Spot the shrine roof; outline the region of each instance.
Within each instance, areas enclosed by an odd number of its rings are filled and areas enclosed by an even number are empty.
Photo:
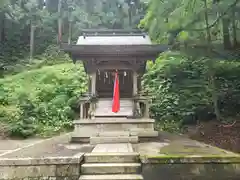
[[[108,55],[113,56],[130,56],[128,55],[136,56],[140,56],[144,55],[145,56],[154,55],[154,56],[164,51],[168,50],[169,47],[165,45],[74,45],[62,44],[61,47],[64,51],[73,54],[71,55],[88,56],[95,56],[93,55],[106,56]]]
[[[81,35],[75,44],[71,44],[63,43],[61,45],[61,49],[70,54],[73,59],[80,59],[84,60],[88,57],[92,56],[132,56],[130,57],[144,56],[146,60],[149,58],[153,59],[158,56],[158,54],[169,49],[170,48],[166,45],[153,44],[149,36],[144,32],[137,30],[129,30],[131,31],[125,30],[83,30]]]
[[[133,35],[127,35],[129,36],[124,35],[112,36],[101,35],[99,36],[81,36],[79,37],[77,42],[76,45],[148,45],[152,44],[152,43],[148,35],[141,35],[143,36],[137,35],[139,36]]]

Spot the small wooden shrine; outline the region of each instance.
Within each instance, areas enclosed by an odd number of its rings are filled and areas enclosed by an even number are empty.
[[[149,119],[148,106],[148,98],[141,95],[141,78],[145,71],[146,64],[147,60],[155,60],[160,53],[167,50],[168,46],[153,44],[147,34],[143,32],[134,30],[133,31],[115,30],[83,30],[81,35],[78,39],[76,44],[62,44],[61,48],[70,55],[74,62],[78,60],[82,61],[86,72],[89,76],[89,90],[87,95],[80,100],[80,120],[75,121],[75,129],[73,139],[80,141],[84,140],[88,142],[90,138],[99,137],[102,132],[111,131],[113,132],[118,131],[128,131],[130,136],[132,132],[142,132],[147,129],[154,133],[153,125],[154,121]],[[118,70],[120,93],[120,111],[116,113],[111,112],[112,99],[113,95],[114,77],[114,72]],[[150,129],[146,128],[141,129],[139,124],[151,124]],[[137,136],[142,133],[134,133]],[[121,126],[116,126],[117,124]]]

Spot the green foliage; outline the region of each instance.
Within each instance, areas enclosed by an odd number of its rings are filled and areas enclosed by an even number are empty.
[[[165,124],[162,128],[176,130],[181,126],[178,125],[189,124],[194,124],[198,121],[210,120],[215,118],[213,103],[211,99],[211,92],[212,90],[208,80],[206,63],[204,59],[193,59],[180,54],[168,52],[159,57],[154,64],[150,62],[148,64],[148,70],[143,79],[144,88],[152,95],[153,101],[151,108],[152,116],[159,120],[161,124]],[[239,97],[240,99],[240,84],[239,80],[240,76],[240,63],[236,61],[222,61],[216,60],[214,63],[214,67],[217,90],[217,95],[219,98],[219,105],[223,116],[238,116],[240,105]]]
[[[212,42],[215,44],[223,44],[224,48],[227,49],[232,47],[236,48],[239,41],[238,37],[236,35],[239,31],[239,10],[240,2],[237,0],[231,0],[225,1],[221,0],[217,1],[212,0],[176,0],[169,1],[163,0],[150,0],[147,12],[144,18],[141,22],[139,26],[145,28],[149,33],[152,39],[157,42],[174,44],[177,43],[186,43],[190,45],[197,44],[206,45],[207,38],[206,37],[206,29],[207,29],[205,12],[207,11],[207,15],[209,23],[209,29],[211,33]],[[205,1],[207,5],[207,10],[205,5]],[[231,42],[232,38],[235,41]],[[230,41],[230,44],[225,43]]]
[[[152,115],[160,120],[161,127],[168,130],[174,130],[178,131],[178,127],[182,124],[196,123],[196,121],[215,119],[225,121],[227,116],[236,117],[239,113],[239,97],[240,93],[239,88],[239,62],[232,59],[239,59],[239,38],[237,35],[239,31],[239,0],[220,1],[210,0],[178,0],[168,1],[150,0],[147,13],[139,26],[147,30],[152,40],[158,43],[166,43],[172,46],[173,49],[181,52],[179,54],[167,53],[161,56],[157,59],[156,64],[148,64],[150,69],[145,76],[143,81],[146,89],[153,94]]]
[[[0,80],[0,104],[1,108],[0,113],[0,122],[9,124],[9,134],[13,136],[19,136],[26,137],[37,134],[43,135],[56,133],[62,130],[72,128],[72,121],[76,116],[76,112],[78,99],[87,89],[86,78],[82,65],[64,64],[60,64],[62,65],[48,66],[39,69],[23,72],[16,75],[7,77],[4,79]]]
[[[218,91],[219,101],[219,105],[222,111],[225,116],[232,117],[239,116],[240,112],[239,113],[240,103],[240,83],[239,79],[240,75],[240,63],[237,61],[220,61],[215,65],[215,69],[217,70],[215,73]]]

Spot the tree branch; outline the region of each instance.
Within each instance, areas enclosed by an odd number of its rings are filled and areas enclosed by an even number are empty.
[[[231,124],[227,124],[219,125],[219,127],[230,128],[234,126],[236,124],[237,120],[236,120]]]
[[[199,29],[186,29],[185,27],[185,30],[196,31],[202,31],[207,29],[205,28],[209,28],[209,29],[215,26],[221,18],[227,14],[233,7],[237,5],[238,2],[239,4],[239,0],[236,0],[235,2],[228,7],[226,11],[219,16],[217,18],[212,24],[207,27],[206,27]],[[187,26],[189,26],[188,24]]]

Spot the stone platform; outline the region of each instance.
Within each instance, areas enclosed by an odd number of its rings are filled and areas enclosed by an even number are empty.
[[[72,134],[72,142],[89,142],[92,138],[95,143],[93,144],[102,143],[108,143],[111,141],[104,141],[104,139],[106,140],[110,138],[112,143],[118,143],[117,139],[114,141],[113,139],[117,137],[118,139],[118,136],[122,143],[129,142],[136,143],[138,142],[138,138],[153,137],[157,137],[158,136],[158,132],[154,130],[154,125],[155,121],[152,119],[139,119],[119,118],[98,118],[94,119],[86,119],[74,121],[74,131]]]
[[[204,179],[211,180],[215,179],[222,180],[238,180],[240,173],[240,155],[189,139],[183,136],[175,135],[163,132],[159,132],[159,138],[155,138],[155,141],[142,142],[135,144],[104,144],[95,145],[85,144],[72,144],[68,141],[72,138],[70,133],[48,139],[42,139],[24,141],[0,140],[0,151],[3,151],[0,155],[0,180],[10,180],[17,179],[21,180],[44,179],[50,180],[58,178],[64,179],[78,180],[82,174],[79,170],[83,162],[96,163],[100,158],[102,163],[108,162],[111,163],[136,163],[136,159],[138,155],[143,168],[142,173],[145,180],[159,180],[159,176],[164,179],[179,180],[180,173],[182,179],[191,180],[196,179],[200,180]],[[102,175],[100,179],[107,179],[113,177],[115,179],[140,179],[140,176],[132,175],[111,176]],[[128,168],[133,170],[138,167],[135,165]],[[90,176],[82,176],[82,180],[89,177]]]

